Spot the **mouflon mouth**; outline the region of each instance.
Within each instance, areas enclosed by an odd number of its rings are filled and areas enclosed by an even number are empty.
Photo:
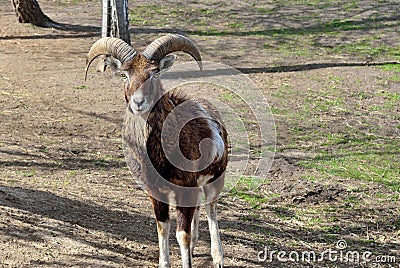
[[[150,105],[146,104],[139,106],[138,105],[134,103],[130,103],[129,105],[130,109],[133,114],[143,114],[149,111],[149,106]]]

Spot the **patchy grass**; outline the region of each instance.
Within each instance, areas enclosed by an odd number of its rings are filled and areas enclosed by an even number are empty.
[[[184,5],[172,2],[160,4],[142,4],[130,9],[130,23],[133,28],[148,27],[169,28],[173,31],[182,31],[188,34],[203,37],[253,37],[259,39],[258,49],[264,49],[266,53],[280,54],[281,58],[301,58],[314,59],[322,55],[327,56],[332,59],[345,57],[368,61],[384,58],[400,61],[400,48],[396,28],[400,25],[396,18],[395,7],[392,12],[386,13],[387,17],[379,16],[379,9],[374,14],[365,17],[360,15],[366,9],[361,1],[279,1],[273,4],[268,2],[253,3],[249,6],[244,3],[241,8],[244,12],[239,12],[222,2],[215,2],[211,1],[209,6],[199,8],[197,2],[188,2]],[[285,26],[269,25],[270,20],[285,21]],[[324,17],[327,10],[339,13],[334,17]],[[292,12],[291,16],[285,16],[287,11]],[[389,34],[390,38],[382,33],[384,30]],[[254,21],[252,17],[261,18]],[[384,3],[378,7],[384,8]]]
[[[385,145],[370,143],[359,142],[359,151],[348,152],[347,150],[340,150],[332,154],[325,154],[315,158],[316,159],[301,161],[300,164],[304,167],[317,170],[324,176],[328,176],[332,178],[342,178],[360,180],[386,185],[395,191],[400,191],[400,165],[398,161],[397,150],[399,144],[395,143],[390,145]],[[380,148],[377,150],[372,148],[374,145]]]
[[[299,161],[301,166],[318,172],[320,178],[328,176],[333,179],[352,179],[372,182],[385,185],[396,191],[400,191],[400,165],[398,159],[398,149],[400,145],[400,141],[395,134],[399,121],[399,113],[396,109],[400,104],[400,94],[396,91],[380,90],[370,93],[362,91],[355,94],[348,95],[348,82],[338,75],[329,75],[324,78],[319,77],[315,79],[322,86],[318,89],[309,89],[300,91],[290,84],[285,84],[274,92],[272,96],[287,103],[283,108],[274,110],[288,122],[288,131],[291,138],[289,148],[297,150],[308,150],[319,155],[316,157]],[[378,112],[383,116],[396,122],[394,126],[388,125],[382,121],[378,123],[369,115]],[[361,125],[356,127],[344,119],[354,117],[359,118]],[[288,102],[288,96],[297,96],[296,103]],[[372,99],[376,104],[370,105]],[[311,177],[315,179],[315,173]]]
[[[391,71],[395,72],[400,73],[400,63],[397,64],[391,63],[383,65],[380,68],[386,71]]]

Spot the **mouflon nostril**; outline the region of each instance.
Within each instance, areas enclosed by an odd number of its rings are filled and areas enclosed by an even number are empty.
[[[145,100],[146,99],[142,99],[140,100],[134,100],[134,101],[138,108],[139,107],[140,107],[144,104]]]

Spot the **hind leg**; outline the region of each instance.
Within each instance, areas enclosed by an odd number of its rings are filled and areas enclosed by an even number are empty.
[[[211,240],[211,254],[213,259],[214,267],[223,267],[223,254],[218,225],[217,218],[216,202],[212,202],[212,203],[206,205],[206,209],[209,228]]]
[[[177,215],[177,225],[176,236],[180,247],[182,262],[182,268],[192,268],[192,263],[191,240],[191,225],[192,221],[196,208],[194,207],[176,207]]]
[[[195,208],[193,219],[191,225],[191,243],[190,247],[192,256],[193,256],[194,250],[195,247],[198,241],[198,230],[199,222],[200,206],[199,206]],[[201,199],[201,195],[199,195],[199,199]],[[201,202],[197,203],[200,204],[200,203]]]
[[[206,210],[209,229],[211,240],[211,252],[213,263],[215,268],[223,268],[223,253],[218,224],[217,219],[217,199],[219,194],[222,190],[224,183],[224,179],[223,175],[219,179],[211,184],[205,186],[204,190],[206,201]]]

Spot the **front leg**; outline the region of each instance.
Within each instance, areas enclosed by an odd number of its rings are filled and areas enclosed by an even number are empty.
[[[191,243],[191,225],[194,213],[196,209],[195,207],[177,207],[177,225],[176,236],[180,247],[182,262],[182,268],[192,268],[192,254],[190,245]]]
[[[169,236],[170,224],[170,220],[166,220],[165,222],[157,221],[157,226],[159,245],[159,267],[162,268],[168,268],[170,267],[169,248]]]
[[[169,237],[170,224],[169,213],[169,205],[150,197],[152,203],[156,218],[158,236],[159,246],[159,268],[170,268]]]

